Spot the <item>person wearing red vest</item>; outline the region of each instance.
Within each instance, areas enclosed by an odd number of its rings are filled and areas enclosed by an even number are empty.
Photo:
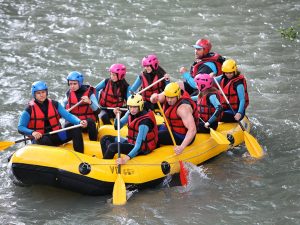
[[[99,106],[95,94],[95,90],[92,86],[83,84],[84,78],[82,74],[76,71],[72,71],[67,77],[68,84],[70,88],[66,93],[66,97],[63,102],[64,105],[67,110],[69,109],[80,101],[83,101],[77,107],[73,108],[70,112],[78,117],[87,121],[89,125],[85,128],[81,128],[83,132],[88,132],[89,140],[96,141],[98,136],[98,132],[96,126],[96,121],[98,120]],[[66,122],[65,127],[72,125]]]
[[[126,104],[126,101],[129,95],[129,85],[125,79],[126,73],[126,66],[122,64],[112,64],[109,69],[110,74],[110,78],[105,79],[100,82],[96,87],[96,95],[98,99],[99,103],[101,107],[121,107]],[[112,110],[104,110],[102,109],[100,115],[99,113],[99,118],[102,120],[103,124],[111,124],[110,118],[111,119],[116,117]]]
[[[224,113],[220,121],[227,122],[234,122],[242,120],[245,114],[245,111],[249,104],[249,98],[247,89],[247,85],[245,77],[240,72],[237,67],[235,60],[231,59],[227,59],[222,66],[223,75],[216,77],[216,81],[219,83],[229,102],[231,106],[234,111],[234,114],[226,102],[222,95],[222,98]]]
[[[73,141],[73,146],[74,150],[83,153],[84,149],[83,140],[80,128],[76,128],[69,130],[50,135],[44,135],[47,133],[57,130],[61,129],[61,126],[59,120],[62,117],[71,123],[76,125],[80,123],[83,127],[87,126],[87,120],[82,120],[66,111],[62,105],[56,101],[52,100],[48,98],[48,88],[45,82],[41,81],[37,81],[32,84],[31,92],[33,99],[29,103],[25,110],[21,114],[19,121],[18,128],[18,132],[24,135],[33,137],[32,142],[41,145],[58,146],[71,140]]]
[[[156,55],[152,54],[148,55],[143,58],[141,63],[144,68],[143,72],[137,78],[131,87],[130,91],[135,92],[137,91],[140,86],[143,89],[147,88],[149,85],[164,77],[165,79],[156,84],[150,88],[146,90],[141,93],[142,94],[145,105],[144,106],[146,110],[151,110],[158,109],[158,108],[157,104],[153,104],[150,102],[150,98],[153,93],[161,93],[164,89],[166,85],[170,82],[170,77],[160,65],[159,61]]]
[[[198,74],[194,79],[197,85],[199,92],[200,92],[198,96],[193,96],[192,99],[197,101],[197,105],[198,115],[200,119],[197,128],[197,133],[210,133],[210,128],[216,130],[218,126],[218,122],[219,122],[222,116],[222,106],[220,102],[221,96],[220,92],[217,88],[213,87],[213,78],[208,74]]]
[[[179,154],[189,145],[194,141],[196,133],[196,125],[198,122],[198,117],[196,103],[192,100],[187,92],[181,90],[178,83],[172,82],[165,87],[164,92],[157,94],[153,94],[150,99],[152,103],[157,103],[157,101],[164,104],[163,109],[167,120],[172,132],[177,145],[174,148],[175,153]],[[173,143],[170,134],[165,125],[161,125],[159,128],[159,144],[166,145],[173,145]]]
[[[129,97],[127,101],[127,105],[129,109],[125,115],[120,119],[120,127],[123,127],[127,122],[128,126],[128,133],[127,140],[123,138],[120,144],[121,153],[125,154],[127,155],[117,160],[117,164],[125,164],[129,160],[134,157],[138,155],[143,155],[148,154],[153,151],[157,147],[158,137],[158,130],[154,114],[152,111],[147,111],[143,109],[144,103],[142,96],[138,94],[134,94]],[[114,136],[104,136],[101,141],[101,145],[104,159],[112,159],[118,151],[118,143],[114,142],[115,138]],[[119,107],[114,110],[114,114],[120,113]],[[115,119],[115,129],[117,125],[117,121]]]
[[[191,47],[194,47],[195,51],[195,60],[190,69],[190,73],[185,67],[181,67],[179,72],[182,76],[183,79],[185,79],[184,84],[184,89],[191,95],[196,95],[198,92],[197,86],[194,80],[194,77],[198,74],[203,73],[201,74],[206,74],[215,73],[213,74],[218,75],[222,74],[221,67],[223,63],[226,59],[219,54],[214,52],[210,52],[212,47],[212,46],[211,42],[207,39],[200,39]]]

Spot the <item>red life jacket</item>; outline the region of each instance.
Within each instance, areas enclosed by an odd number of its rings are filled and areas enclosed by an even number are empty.
[[[221,95],[219,91],[216,91],[208,93],[207,94],[201,97],[199,96],[197,100],[197,107],[199,118],[200,118],[205,122],[207,122],[209,120],[216,110],[212,104],[210,103],[209,98],[211,95],[215,94],[217,98],[220,102],[222,105],[221,100]],[[217,119],[217,121],[220,121],[221,118],[223,113],[220,113],[220,114]]]
[[[150,102],[150,98],[153,93],[160,93],[164,90],[165,86],[165,84],[164,80],[162,81],[161,81],[150,88],[143,92],[142,91],[142,95],[145,102],[146,101]],[[150,85],[144,74],[141,74],[140,79],[141,77],[142,85],[142,90]],[[152,83],[157,82],[155,81],[159,80],[159,76],[158,75],[154,75],[154,79],[153,79]]]
[[[137,136],[138,136],[138,129],[139,125],[142,121],[146,119],[150,119],[154,125],[152,129],[148,131],[145,142],[144,140],[141,147],[142,152],[143,151],[151,151],[155,149],[157,145],[158,139],[158,130],[154,114],[151,110],[145,114],[139,117],[132,120],[131,116],[129,113],[128,122],[128,142],[132,144],[135,144]]]
[[[114,94],[112,86],[113,81],[111,79],[107,79],[106,85],[104,89],[101,92],[99,100],[99,104],[104,107],[122,107],[125,102],[125,100],[123,96],[119,87],[117,89],[116,94]]]
[[[34,100],[29,101],[29,105],[31,109],[30,120],[28,126],[28,128],[38,132],[42,134],[44,134],[46,129],[45,125],[45,121],[48,120],[50,125],[51,131],[57,130],[61,129],[61,126],[59,122],[60,116],[58,112],[51,99],[48,99],[48,114],[46,118],[44,114],[40,107],[36,104]]]
[[[219,54],[217,53],[209,53],[212,54],[208,57],[202,58],[201,61],[197,62],[194,66],[191,67],[191,74],[193,78],[198,74],[198,67],[207,62],[212,62],[216,65],[217,71],[217,75],[221,75],[222,73],[222,69],[223,60],[219,60],[224,58]]]
[[[70,111],[70,113],[71,113],[79,118],[79,119],[84,120],[88,118],[90,118],[96,121],[96,117],[92,109],[89,104],[85,103],[81,103],[81,104]],[[74,91],[69,91],[68,94],[68,102],[66,106],[66,109],[68,109],[72,107],[74,105],[78,103],[78,100]],[[80,96],[80,98],[83,96],[88,96],[90,99],[90,95],[95,94],[95,90],[92,86],[88,86],[87,90]]]
[[[187,129],[184,125],[182,120],[177,114],[177,110],[178,108],[181,104],[183,100],[187,100],[190,104],[192,108],[193,112],[193,116],[196,124],[198,123],[198,115],[196,103],[192,100],[189,94],[185,91],[184,91],[180,99],[172,106],[169,106],[165,101],[164,108],[165,115],[171,128],[171,130],[177,133],[182,135],[186,135],[187,131]]]
[[[245,110],[249,104],[249,98],[247,89],[247,85],[246,80],[243,75],[239,75],[229,80],[227,84],[225,86],[225,81],[224,74],[220,82],[220,85],[228,100],[233,109],[233,110],[237,111],[239,107],[239,100],[238,98],[236,86],[241,83],[243,84],[245,91]],[[223,96],[221,96],[222,106],[224,110],[228,109],[230,108],[226,102],[226,101]]]

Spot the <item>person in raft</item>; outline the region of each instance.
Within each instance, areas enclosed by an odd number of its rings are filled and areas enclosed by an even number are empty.
[[[83,128],[87,126],[87,120],[81,120],[64,109],[64,107],[58,102],[49,98],[48,97],[48,87],[44,81],[37,81],[32,84],[31,90],[31,94],[33,98],[25,109],[21,114],[19,119],[18,128],[18,132],[24,135],[29,136],[34,136],[32,142],[41,145],[58,146],[67,142],[71,140],[73,141],[73,147],[75,151],[83,153],[84,151],[84,147],[82,135],[80,128],[76,128],[50,135],[43,135],[49,132],[54,131],[61,129],[61,126],[59,120],[62,116],[66,120],[75,125],[81,124]]]
[[[129,85],[125,79],[126,73],[126,66],[122,64],[114,64],[109,67],[110,77],[103,80],[96,86],[96,90],[100,106],[101,107],[121,107],[126,104],[126,101],[129,95]],[[102,120],[103,124],[111,124],[111,118],[115,118],[115,115],[112,110],[106,110],[102,109],[100,115],[99,113],[99,118]]]
[[[127,101],[127,105],[129,109],[126,113],[120,120],[120,129],[126,124],[128,124],[128,135],[126,140],[122,138],[122,142],[120,145],[121,153],[126,154],[126,156],[117,159],[117,164],[125,164],[129,160],[134,157],[138,155],[143,155],[148,154],[152,151],[157,147],[158,137],[158,130],[155,118],[153,111],[146,111],[144,108],[144,102],[142,96],[139,94],[134,94],[129,97]],[[114,136],[104,136],[101,141],[101,145],[104,159],[112,159],[118,151],[118,144],[115,140],[113,143],[109,143],[116,139]],[[120,113],[119,107],[113,110],[115,114]],[[115,130],[117,127],[117,121],[115,118]]]
[[[69,88],[70,89],[66,92],[66,96],[63,102],[64,107],[68,110],[80,101],[81,103],[69,112],[82,120],[86,120],[88,122],[88,126],[86,128],[82,128],[82,132],[87,132],[89,136],[89,139],[93,141],[97,141],[98,133],[96,123],[98,119],[98,115],[100,111],[96,96],[95,95],[95,88],[89,85],[83,85],[84,77],[80,72],[73,71],[67,76],[67,80]],[[72,124],[66,122],[65,127],[71,126]]]
[[[198,122],[198,116],[196,103],[192,100],[189,94],[185,91],[181,90],[179,84],[174,82],[172,82],[167,85],[162,93],[158,94],[157,93],[153,94],[150,99],[152,103],[157,103],[157,101],[163,104],[163,110],[165,114],[167,121],[170,126],[173,135],[176,142],[176,145],[174,149],[176,154],[181,154],[184,149],[194,141],[196,133],[196,125]],[[159,145],[173,145],[172,139],[168,130],[164,123],[159,128]]]
[[[152,54],[146,56],[142,59],[141,63],[144,68],[144,69],[141,74],[137,78],[131,87],[130,91],[135,92],[136,92],[139,87],[141,86],[142,90],[146,88],[153,83],[164,77],[165,79],[155,84],[155,85],[141,93],[142,96],[144,101],[146,110],[151,110],[158,109],[158,108],[157,104],[153,104],[150,102],[150,98],[153,93],[161,93],[164,89],[166,85],[170,82],[170,77],[160,65],[159,61],[156,55]]]
[[[194,79],[197,85],[199,92],[199,96],[193,96],[192,99],[197,102],[197,106],[198,114],[200,120],[197,127],[197,133],[210,133],[210,128],[216,130],[218,126],[218,123],[220,120],[223,112],[221,102],[220,104],[221,95],[218,89],[213,86],[213,78],[208,74],[198,74]]]
[[[194,95],[199,93],[198,92],[197,86],[194,80],[194,77],[198,74],[202,73],[203,74],[208,74],[213,73],[216,75],[220,75],[222,74],[221,67],[223,63],[226,59],[219,54],[215,52],[210,52],[212,47],[212,46],[211,42],[207,39],[200,39],[196,41],[195,45],[191,46],[195,48],[195,60],[191,67],[189,73],[188,71],[185,67],[181,67],[179,71],[185,81],[184,82],[184,88],[190,95]]]
[[[231,106],[235,113],[233,113],[223,96],[221,100],[224,112],[221,121],[226,122],[234,122],[242,120],[245,115],[245,111],[249,104],[249,99],[246,80],[245,78],[238,69],[236,61],[232,59],[228,59],[223,63],[222,68],[223,75],[219,76],[214,79],[219,83]]]

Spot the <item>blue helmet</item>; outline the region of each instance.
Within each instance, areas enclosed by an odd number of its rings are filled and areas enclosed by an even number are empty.
[[[43,81],[37,81],[33,83],[31,89],[31,93],[33,98],[35,98],[35,92],[37,91],[44,90],[48,91],[48,88],[45,82]]]
[[[79,87],[81,87],[83,83],[83,81],[84,79],[82,74],[76,71],[72,71],[72,73],[71,71],[67,77],[68,83],[70,82],[68,81],[78,81],[79,85]]]

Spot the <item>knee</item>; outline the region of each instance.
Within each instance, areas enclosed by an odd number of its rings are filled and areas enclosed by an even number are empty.
[[[116,137],[109,135],[107,135],[103,137],[100,141],[101,148],[103,153],[106,152],[110,144],[114,142],[115,138]]]

